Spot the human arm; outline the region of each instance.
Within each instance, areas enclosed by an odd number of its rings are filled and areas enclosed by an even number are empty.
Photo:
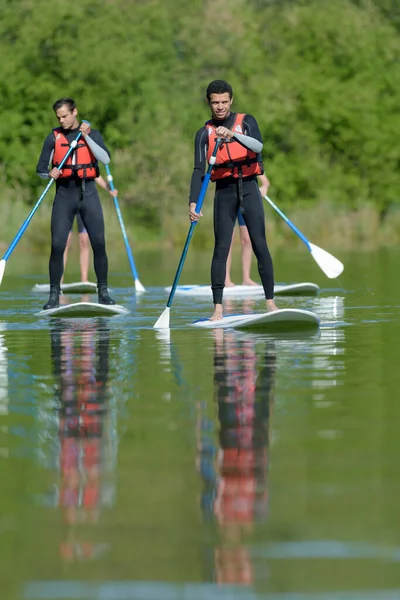
[[[54,151],[54,137],[52,133],[46,137],[44,142],[40,156],[37,164],[36,171],[39,177],[43,179],[48,179],[53,176],[50,174],[54,171],[58,171],[58,169],[53,169],[49,172],[49,165],[51,164],[52,158]]]
[[[260,153],[263,147],[262,138],[256,119],[250,115],[245,115],[245,118],[243,122],[243,131],[246,133],[240,133],[232,130],[226,127],[221,126],[216,129],[216,134],[224,138],[234,139],[244,146],[248,149],[256,153]]]
[[[85,122],[82,122],[80,128],[85,141],[96,159],[101,162],[105,165],[109,164],[110,160],[110,153],[106,146],[102,137],[100,133],[96,130],[91,129],[89,124]]]
[[[263,175],[258,175],[258,180],[260,193],[263,198],[267,195],[270,184],[270,182],[266,175],[262,174]]]
[[[96,178],[95,177],[95,182],[104,190],[108,192],[111,196],[115,197],[119,194],[117,189],[111,190],[108,185],[104,178],[100,175]]]
[[[194,167],[190,184],[189,207],[189,214],[191,221],[197,221],[202,214],[195,212],[196,203],[199,196],[206,169],[207,155],[207,149],[208,135],[204,126],[196,134],[194,148]]]

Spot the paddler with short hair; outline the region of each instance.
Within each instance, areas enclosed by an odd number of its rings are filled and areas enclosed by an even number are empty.
[[[79,123],[77,118],[78,113],[75,101],[70,98],[61,98],[54,103],[53,108],[60,125],[51,132],[45,140],[37,167],[37,174],[44,179],[51,178],[56,179],[56,193],[53,205],[51,220],[51,252],[49,264],[50,282],[50,294],[48,302],[44,306],[44,310],[59,307],[60,284],[63,273],[63,256],[67,241],[75,216],[79,214],[88,233],[94,256],[94,267],[97,278],[99,304],[110,305],[116,303],[108,294],[108,261],[106,250],[103,213],[95,182],[99,174],[98,161],[108,165],[110,158],[110,154],[100,133],[85,122]],[[66,154],[71,144],[77,137],[80,131],[82,136],[60,172],[57,168]],[[49,171],[50,161],[53,165]]]
[[[217,137],[223,137],[224,143],[219,147],[216,158],[216,165],[212,171],[211,180],[216,182],[216,191],[214,201],[214,230],[215,244],[211,267],[211,277],[214,306],[214,311],[210,320],[220,320],[223,316],[222,300],[226,273],[226,264],[238,211],[240,210],[248,230],[254,252],[257,258],[259,272],[265,294],[267,311],[279,310],[274,301],[274,280],[272,259],[266,241],[265,220],[262,200],[257,181],[257,176],[263,173],[263,166],[260,158],[263,145],[260,131],[256,119],[251,115],[231,112],[233,97],[232,87],[225,80],[215,80],[208,85],[206,95],[212,118],[196,133],[195,142],[194,165],[190,188],[189,215],[191,221],[196,221],[203,215],[196,213],[195,209],[207,163],[211,157]]]

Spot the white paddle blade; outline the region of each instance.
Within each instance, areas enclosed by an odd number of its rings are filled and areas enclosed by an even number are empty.
[[[166,307],[165,309],[156,322],[153,327],[155,329],[167,329],[169,328],[170,316],[170,307]]]
[[[0,262],[0,284],[1,284],[3,277],[6,265],[6,262],[3,258]]]
[[[344,270],[344,266],[339,260],[329,253],[321,248],[311,243],[309,243],[311,254],[314,259],[327,277],[333,279],[339,276]]]
[[[146,291],[144,287],[138,278],[137,280],[136,278],[135,283],[135,291],[138,293],[142,293]]]

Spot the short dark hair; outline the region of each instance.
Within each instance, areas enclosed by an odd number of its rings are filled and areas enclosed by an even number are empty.
[[[209,101],[212,94],[220,94],[229,93],[230,99],[233,95],[233,90],[229,83],[223,80],[214,80],[208,85],[206,93],[207,99]]]
[[[55,112],[64,105],[68,105],[69,108],[71,112],[76,108],[76,104],[74,100],[71,98],[65,97],[67,98],[62,98],[58,100],[54,103],[52,108]]]

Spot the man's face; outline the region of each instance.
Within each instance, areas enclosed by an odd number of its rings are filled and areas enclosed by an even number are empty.
[[[228,92],[222,94],[218,94],[214,93],[210,95],[209,104],[213,118],[217,120],[223,120],[229,115],[231,106],[233,101]]]
[[[64,103],[60,108],[56,110],[56,116],[59,122],[61,127],[66,130],[75,128],[77,125],[76,119],[77,113],[77,109],[75,108],[71,111],[68,105]]]

